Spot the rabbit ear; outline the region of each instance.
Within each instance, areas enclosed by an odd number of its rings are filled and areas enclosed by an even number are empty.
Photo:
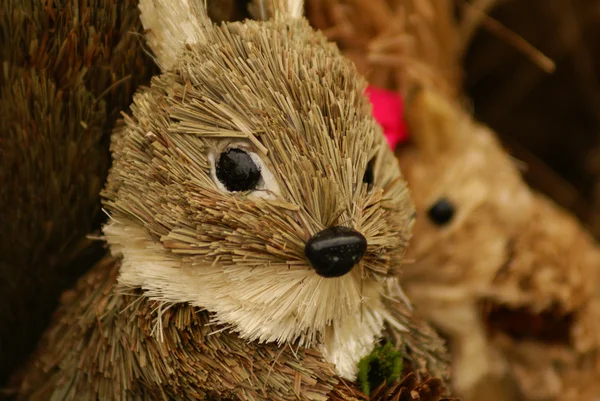
[[[416,90],[407,96],[406,105],[406,117],[412,137],[417,146],[427,155],[434,157],[450,152],[458,146],[464,145],[464,141],[468,140],[469,122],[468,116],[458,105],[450,103],[444,96],[433,90],[421,88]]]
[[[140,0],[139,7],[141,13],[140,18],[146,32],[147,41],[155,56],[158,65],[163,71],[169,69],[187,44],[206,42],[206,33],[214,27],[207,13],[206,0]]]
[[[250,9],[255,18],[262,20],[267,20],[273,18],[280,17],[294,19],[300,18],[304,16],[304,0],[254,0],[250,6]]]

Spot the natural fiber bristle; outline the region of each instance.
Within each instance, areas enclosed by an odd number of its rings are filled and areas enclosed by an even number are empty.
[[[143,48],[137,1],[66,0],[49,2],[35,1],[2,1],[0,5],[0,163],[0,321],[0,383],[31,351],[50,317],[61,291],[90,266],[102,251],[100,242],[95,248],[85,236],[99,228],[101,218],[99,192],[105,180],[110,158],[108,150],[109,134],[121,112],[126,109],[137,86],[147,81],[156,70]]]
[[[119,262],[107,256],[78,285],[75,290],[64,295],[64,304],[56,318],[56,322],[44,338],[40,348],[43,352],[29,371],[21,385],[20,396],[27,400],[45,400],[58,395],[67,400],[198,399],[221,397],[228,399],[290,401],[295,399],[324,401],[337,384],[332,366],[324,361],[318,352],[293,345],[280,348],[275,344],[260,344],[243,340],[218,326],[210,325],[210,315],[185,304],[169,305],[149,300],[139,289],[123,295],[116,290]]]
[[[349,401],[348,396],[352,396],[352,401],[413,401],[417,400],[422,401],[460,401],[455,398],[448,398],[446,395],[446,389],[440,380],[432,378],[421,381],[417,379],[414,373],[408,373],[399,381],[393,384],[389,384],[383,383],[379,386],[368,396],[356,389],[355,384],[347,382],[342,382],[331,395],[330,401]],[[338,390],[345,387],[346,391],[342,393]]]
[[[381,1],[359,0],[307,0],[307,15],[312,25],[324,31],[357,66],[359,70],[373,85],[399,91],[405,94],[409,93],[413,88],[423,86],[434,87],[451,95],[458,95],[462,79],[458,54],[459,39],[457,22],[451,17],[455,0],[387,0]]]
[[[38,350],[25,370],[18,388],[19,399],[36,401],[58,396],[65,400],[201,399],[257,401],[267,399],[277,401],[307,400],[316,401],[384,401],[419,395],[427,400],[444,401],[445,386],[439,379],[419,378],[413,373],[406,373],[401,381],[378,387],[369,398],[355,384],[338,378],[333,365],[325,361],[318,350],[291,343],[284,346],[247,341],[230,332],[227,327],[213,324],[209,313],[182,303],[169,305],[148,299],[141,290],[118,291],[119,260],[106,256],[79,282],[75,289],[64,294],[61,307],[57,312],[54,323],[43,339]],[[425,354],[413,350],[410,342],[404,343],[401,332],[390,327],[386,340],[402,349],[402,353],[418,359]],[[389,310],[394,314],[404,315],[406,311],[391,304]],[[419,338],[421,346],[427,338]],[[437,357],[445,353],[438,349]]]

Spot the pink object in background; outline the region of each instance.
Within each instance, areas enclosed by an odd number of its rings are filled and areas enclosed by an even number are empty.
[[[408,139],[408,132],[403,115],[403,102],[401,96],[396,92],[370,86],[366,89],[366,93],[372,104],[373,114],[378,123],[382,126],[385,135],[392,150],[394,150],[398,144]]]

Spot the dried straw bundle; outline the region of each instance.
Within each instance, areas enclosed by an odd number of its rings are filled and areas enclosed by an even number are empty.
[[[217,395],[226,399],[273,400],[309,399],[326,400],[326,395],[334,389],[336,382],[331,366],[322,360],[318,352],[292,346],[278,348],[276,344],[264,345],[245,341],[221,328],[209,325],[209,315],[185,304],[166,305],[143,296],[141,291],[124,294],[114,291],[119,269],[119,262],[108,257],[99,262],[73,290],[64,294],[65,307],[58,314],[55,323],[44,339],[41,348],[54,350],[40,358],[23,383],[21,397],[32,400],[43,400],[58,396],[80,400],[104,399],[109,400],[142,399],[201,399]],[[239,387],[245,381],[247,386]]]
[[[73,282],[74,277],[93,263],[98,247],[92,247],[85,236],[99,225],[99,192],[105,179],[109,161],[108,135],[121,111],[130,103],[133,92],[139,84],[147,81],[155,69],[135,34],[141,30],[136,1],[88,1],[3,1],[0,7],[0,53],[3,69],[0,75],[0,245],[0,356],[0,383],[30,350],[49,318],[61,290]]]
[[[462,82],[462,69],[456,56],[461,44],[456,22],[448,16],[453,15],[454,7],[453,1],[405,0],[373,1],[365,0],[307,0],[307,15],[312,25],[322,30],[329,39],[336,42],[344,54],[354,62],[361,73],[366,76],[370,84],[384,88],[398,90],[406,94],[415,86],[426,86],[445,91],[449,96],[457,96]]]
[[[381,386],[373,391],[369,401],[411,401],[415,400],[424,401],[451,401],[456,399],[447,398],[443,398],[446,391],[444,386],[439,379],[429,379],[421,383],[417,382],[414,374],[408,374],[401,381],[394,385],[390,386]]]
[[[332,365],[323,360],[319,351],[290,344],[284,347],[245,341],[221,327],[211,325],[209,314],[184,304],[166,306],[160,302],[150,300],[139,291],[124,294],[116,290],[119,261],[106,256],[72,290],[65,293],[54,324],[44,337],[40,347],[43,352],[35,356],[20,389],[20,399],[45,400],[53,396],[68,400],[110,399],[115,400],[144,399],[281,400],[381,401],[390,400],[419,400],[444,401],[445,386],[440,379],[429,379],[419,382],[414,373],[408,373],[403,380],[390,386],[381,385],[367,397],[352,382],[336,379]]]

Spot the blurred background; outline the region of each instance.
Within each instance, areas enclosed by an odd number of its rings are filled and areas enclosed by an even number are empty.
[[[555,199],[558,203],[574,212],[596,235],[600,237],[600,154],[599,150],[600,126],[600,0],[500,0],[490,9],[489,14],[497,24],[484,23],[475,34],[465,59],[465,87],[471,98],[476,116],[496,130],[513,156],[525,162],[524,175],[531,185]],[[515,46],[502,33],[502,27],[513,32],[555,62],[556,70],[551,73],[544,71],[522,52],[516,50]]]

